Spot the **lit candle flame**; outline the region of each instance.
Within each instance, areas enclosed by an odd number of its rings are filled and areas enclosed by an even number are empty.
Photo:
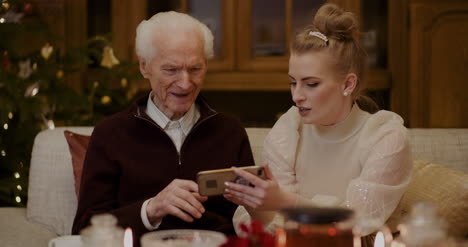
[[[126,228],[124,235],[124,247],[132,247],[133,245],[133,239],[132,232],[131,228]]]
[[[385,241],[384,234],[382,232],[378,232],[376,235],[374,243],[374,247],[385,247]]]

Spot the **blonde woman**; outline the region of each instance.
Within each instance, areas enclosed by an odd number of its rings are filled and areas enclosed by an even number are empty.
[[[317,11],[312,24],[299,33],[292,42],[289,63],[289,72],[291,93],[295,106],[291,107],[276,123],[266,138],[264,145],[264,159],[267,178],[261,179],[241,170],[235,171],[251,182],[254,187],[228,183],[225,198],[243,207],[239,207],[234,217],[234,225],[252,218],[260,218],[267,226],[274,227],[277,218],[273,212],[284,208],[308,205],[319,206],[339,206],[354,209],[359,217],[369,223],[363,234],[370,234],[387,221],[394,211],[409,182],[411,169],[410,147],[407,140],[407,131],[400,116],[390,111],[365,111],[371,104],[360,94],[365,62],[365,52],[362,48],[358,36],[357,20],[353,14],[345,11],[332,4],[326,4]]]

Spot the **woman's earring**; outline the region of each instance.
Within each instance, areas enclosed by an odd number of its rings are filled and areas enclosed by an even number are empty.
[[[346,90],[343,94],[344,96],[348,96],[348,92]]]

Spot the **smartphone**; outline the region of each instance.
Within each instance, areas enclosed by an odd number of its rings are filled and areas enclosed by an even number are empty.
[[[204,171],[198,172],[197,177],[197,181],[199,188],[199,194],[205,196],[209,196],[220,195],[224,193],[225,187],[225,182],[227,181],[235,183],[247,185],[252,186],[248,181],[241,177],[236,174],[232,168],[226,169],[220,169]],[[263,167],[259,166],[248,166],[246,167],[237,167],[240,169],[244,170],[253,174],[261,178],[265,178]]]

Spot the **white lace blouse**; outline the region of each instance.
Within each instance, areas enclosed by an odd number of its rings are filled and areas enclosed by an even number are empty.
[[[363,235],[372,233],[385,223],[397,206],[401,197],[409,183],[412,168],[410,147],[407,138],[407,131],[400,116],[392,112],[386,111],[380,111],[374,114],[367,113],[355,105],[346,119],[340,123],[330,126],[322,126],[303,124],[297,108],[293,107],[279,119],[266,138],[264,143],[263,160],[268,163],[275,177],[283,189],[299,194],[297,205],[330,206],[339,206],[348,207],[355,210],[359,222],[365,223],[366,228],[361,229]],[[250,215],[243,207],[239,207],[233,218],[234,226],[238,226],[240,222],[250,220]],[[260,217],[272,228],[279,224],[279,217],[267,217],[265,212],[258,212],[253,217]]]

